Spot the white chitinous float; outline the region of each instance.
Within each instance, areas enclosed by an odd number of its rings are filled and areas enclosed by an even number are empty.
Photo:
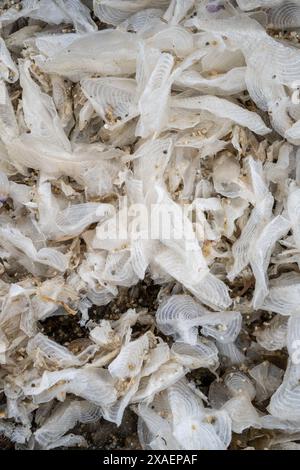
[[[137,413],[139,442],[144,449],[163,450],[228,449],[232,441],[232,432],[240,434],[251,427],[268,436],[268,448],[298,448],[300,428],[300,114],[300,51],[297,30],[300,26],[300,2],[275,0],[28,0],[16,1],[2,0],[0,10],[0,431],[19,448],[40,449],[89,445],[84,436],[69,432],[78,424],[106,420],[121,426],[125,409]],[[156,285],[157,296],[149,307],[119,307],[118,315],[90,316],[91,309],[115,302],[124,291],[130,296],[136,285],[143,305],[143,287],[150,282]],[[71,316],[71,324],[84,330],[84,338],[62,342],[42,326],[50,316]]]

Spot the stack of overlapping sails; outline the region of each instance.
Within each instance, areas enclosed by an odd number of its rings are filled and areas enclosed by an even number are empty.
[[[26,0],[2,2],[0,14],[0,393],[0,432],[19,449],[46,449],[89,445],[84,436],[71,430],[79,423],[110,421],[120,426],[126,408],[138,415],[138,436],[144,449],[226,449],[232,446],[232,434],[243,437],[250,431],[266,438],[270,449],[299,448],[300,425],[300,177],[300,51],[297,30],[300,26],[300,1],[260,0],[215,1],[197,0]],[[158,287],[154,307],[122,310],[117,318],[90,316],[90,311],[114,302],[122,290],[141,285],[145,280]],[[60,344],[42,330],[44,320],[60,315],[70,316],[86,333],[75,345]],[[195,379],[198,371],[211,377],[205,386]]]

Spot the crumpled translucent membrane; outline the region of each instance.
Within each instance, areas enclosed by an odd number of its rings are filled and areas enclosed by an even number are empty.
[[[16,2],[1,1],[0,11],[0,435],[20,449],[49,449],[79,446],[90,447],[89,433],[82,433],[83,426],[103,420],[121,427],[125,413],[134,413],[141,448],[152,450],[193,450],[239,448],[261,448],[263,441],[271,449],[299,449],[300,429],[300,158],[299,51],[300,3],[295,0],[23,0]]]

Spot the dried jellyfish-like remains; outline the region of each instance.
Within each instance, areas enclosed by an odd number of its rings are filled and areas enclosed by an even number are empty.
[[[0,9],[0,438],[19,449],[47,449],[93,445],[87,426],[101,420],[121,427],[125,413],[134,412],[139,445],[144,449],[163,450],[253,448],[298,449],[300,418],[300,273],[300,152],[299,49],[300,3],[280,0],[93,0],[22,0],[16,3],[4,0]]]

